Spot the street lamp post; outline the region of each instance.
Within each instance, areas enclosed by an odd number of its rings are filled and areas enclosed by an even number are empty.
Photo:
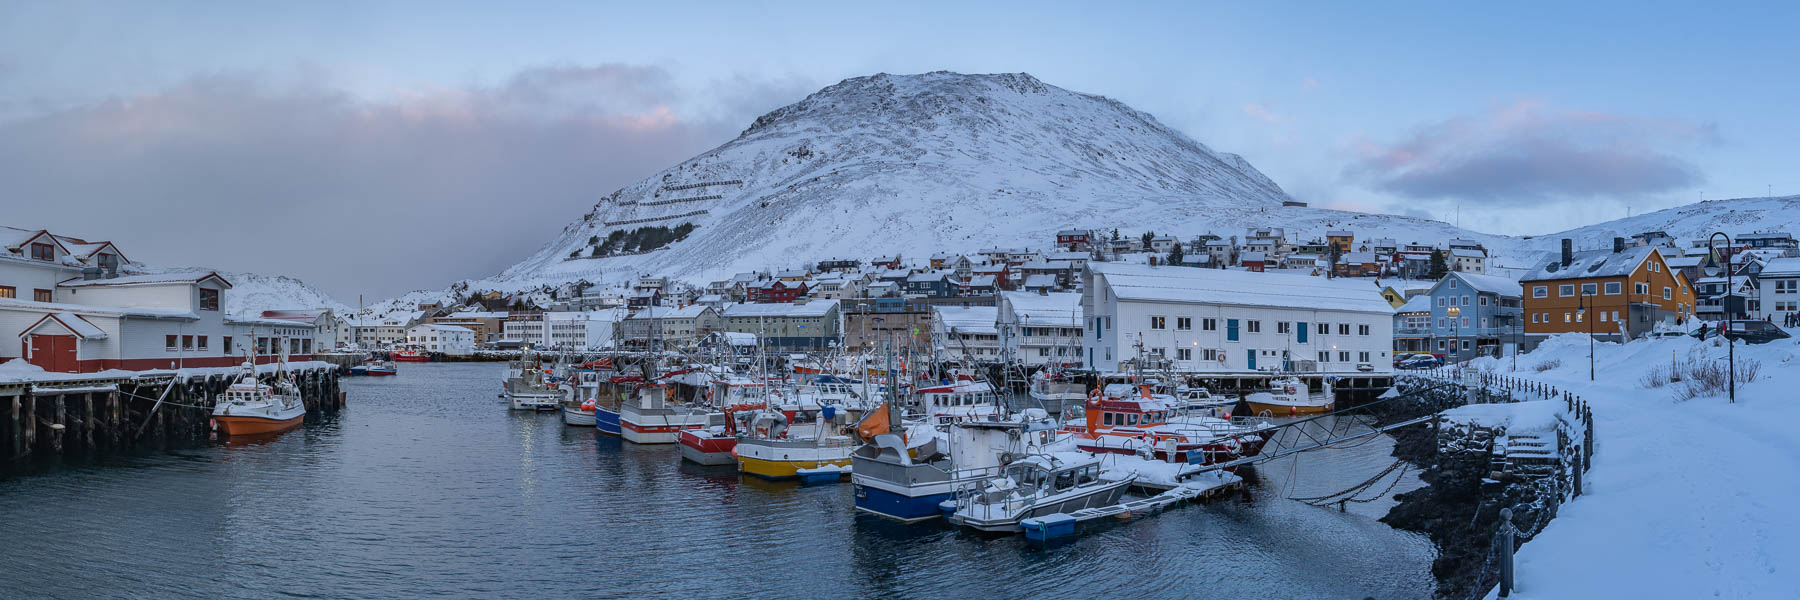
[[[1589,305],[1584,300],[1589,297],[1584,288],[1578,296],[1578,308],[1577,315],[1587,322],[1589,331],[1590,345],[1590,381],[1595,381],[1594,352],[1594,338],[1593,319],[1585,319],[1585,314]]]
[[[1459,349],[1460,339],[1460,321],[1459,317],[1460,311],[1459,307],[1452,306],[1447,311],[1450,316],[1453,328],[1453,334],[1450,346],[1451,354],[1455,356],[1456,360],[1460,365],[1460,353]]]
[[[1720,331],[1720,335],[1726,338],[1728,346],[1728,398],[1731,403],[1735,403],[1735,343],[1730,337],[1725,335],[1729,329],[1733,314],[1729,311],[1730,305],[1730,298],[1734,291],[1732,284],[1732,271],[1730,258],[1726,257],[1724,264],[1727,282],[1721,308],[1725,318]],[[1730,237],[1722,232],[1716,232],[1708,238],[1709,254],[1718,257],[1714,242],[1717,238],[1724,237],[1726,242],[1726,249],[1728,253],[1732,243]]]

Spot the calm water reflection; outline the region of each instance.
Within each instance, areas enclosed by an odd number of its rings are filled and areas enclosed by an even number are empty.
[[[268,442],[232,447],[217,446],[49,468],[0,480],[0,597],[251,597],[388,598],[400,596],[507,597],[943,598],[1180,597],[1416,598],[1430,595],[1431,545],[1420,536],[1396,532],[1370,518],[1386,511],[1387,502],[1356,506],[1347,514],[1278,498],[1325,494],[1366,478],[1390,463],[1388,440],[1263,466],[1249,500],[1181,507],[1152,518],[1112,524],[1050,549],[1033,547],[1020,538],[973,535],[934,524],[907,526],[854,514],[849,485],[813,487],[739,479],[732,469],[683,465],[674,447],[639,447],[562,424],[557,415],[510,413],[496,396],[501,366],[493,364],[408,364],[399,377],[346,380],[350,409]]]

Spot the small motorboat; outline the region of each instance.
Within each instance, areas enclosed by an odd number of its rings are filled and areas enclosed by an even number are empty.
[[[220,396],[214,408],[211,423],[213,430],[225,436],[240,436],[277,433],[302,426],[306,411],[299,389],[283,371],[277,371],[272,385],[259,382],[252,365],[245,363],[245,373]]]
[[[1029,455],[1002,466],[999,475],[973,488],[960,490],[953,501],[955,508],[948,520],[954,524],[991,532],[1018,532],[1024,529],[1020,522],[1025,519],[1117,504],[1137,477],[1136,472],[1115,476],[1102,470],[1101,458],[1083,453]]]
[[[430,362],[432,357],[423,349],[419,347],[411,345],[404,345],[397,348],[390,353],[392,360],[399,362]]]
[[[1273,416],[1293,416],[1317,414],[1331,412],[1334,408],[1334,396],[1329,382],[1324,383],[1324,390],[1318,394],[1312,394],[1305,383],[1294,377],[1286,377],[1271,381],[1271,391],[1250,393],[1244,396],[1244,401],[1254,413],[1260,415],[1266,412]]]

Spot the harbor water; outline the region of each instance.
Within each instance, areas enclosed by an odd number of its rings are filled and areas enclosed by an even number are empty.
[[[404,364],[398,377],[345,379],[349,408],[269,441],[239,446],[220,445],[33,467],[0,480],[0,597],[309,598],[484,597],[872,598],[1418,598],[1431,596],[1433,549],[1426,538],[1377,523],[1391,501],[1353,504],[1346,513],[1283,499],[1323,495],[1359,483],[1392,463],[1388,438],[1261,465],[1245,498],[1177,507],[1152,517],[1084,526],[1082,536],[1044,548],[1017,537],[955,531],[938,522],[907,526],[854,512],[850,484],[807,487],[738,477],[732,468],[682,464],[676,446],[637,446],[563,424],[559,414],[511,412],[497,396],[503,364]]]

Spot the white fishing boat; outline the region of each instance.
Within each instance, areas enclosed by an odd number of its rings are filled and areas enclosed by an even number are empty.
[[[1311,393],[1306,383],[1295,377],[1285,377],[1273,380],[1269,391],[1254,392],[1244,396],[1244,400],[1255,414],[1268,414],[1274,416],[1293,416],[1325,413],[1333,410],[1335,403],[1330,381],[1324,381],[1322,393]]]
[[[536,352],[527,349],[520,359],[510,363],[507,377],[502,381],[503,391],[501,395],[506,399],[513,410],[528,410],[551,411],[558,409],[560,401],[567,395],[567,391],[559,388],[551,379],[551,370],[543,364]]]
[[[639,444],[677,444],[679,431],[706,427],[710,420],[709,411],[702,408],[677,404],[670,401],[667,383],[640,383],[632,395],[622,403],[619,415],[622,436],[625,440]]]
[[[979,486],[958,492],[954,500],[955,511],[948,517],[951,523],[983,531],[1000,532],[1016,532],[1024,530],[1019,521],[1029,518],[1115,505],[1137,477],[1136,472],[1119,475],[1102,470],[1101,458],[1083,453],[1030,454],[1001,466],[999,476],[985,480]]]
[[[596,413],[599,394],[599,375],[591,370],[572,370],[564,383],[566,393],[561,405],[563,419],[566,425],[584,427],[596,427]]]
[[[272,385],[260,383],[251,364],[245,362],[244,372],[219,398],[213,410],[211,424],[214,430],[226,436],[276,433],[298,427],[303,423],[306,411],[300,392],[295,384],[281,371],[277,371]]]
[[[1072,406],[1078,412],[1087,398],[1086,384],[1059,371],[1044,368],[1031,376],[1028,394],[1036,404],[1052,414],[1061,415]]]
[[[914,394],[917,408],[934,424],[945,427],[965,421],[991,419],[1002,414],[999,397],[995,394],[991,385],[983,381],[978,381],[969,376],[964,375],[938,385],[919,387]]]

